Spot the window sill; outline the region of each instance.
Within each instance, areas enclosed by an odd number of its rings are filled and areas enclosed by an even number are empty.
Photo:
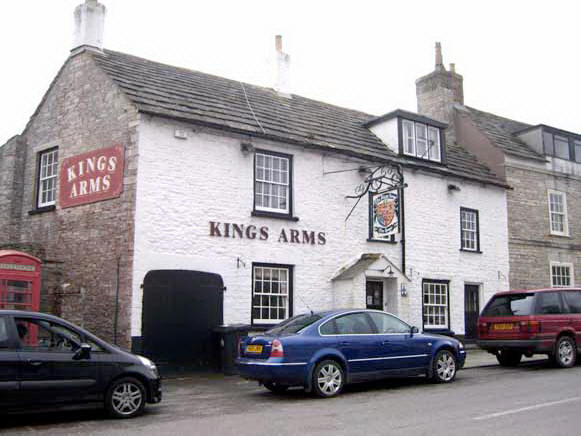
[[[257,217],[261,217],[277,219],[292,221],[299,221],[299,217],[293,217],[292,215],[272,212],[260,211],[255,210],[251,212],[251,216]]]
[[[570,234],[568,234],[550,233],[549,236],[552,237],[564,238],[571,239],[571,238]]]
[[[54,211],[56,210],[56,206],[54,205],[49,205],[51,206],[47,206],[38,208],[28,211],[28,215],[35,215],[48,212]]]
[[[387,240],[373,239],[369,238],[365,241],[370,242],[385,243],[392,244],[396,244],[399,242],[395,240]]]
[[[459,249],[459,251],[467,253],[469,253],[482,254],[483,252],[479,250],[472,250],[462,249],[463,248]]]

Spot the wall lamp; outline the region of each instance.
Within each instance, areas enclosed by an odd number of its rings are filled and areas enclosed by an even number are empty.
[[[400,295],[403,297],[407,297],[407,291],[406,287],[404,283],[401,283],[400,290]]]
[[[460,187],[454,184],[448,184],[448,190],[452,192],[455,191],[460,191],[461,189]]]
[[[240,149],[241,151],[245,156],[253,152],[254,152],[255,149],[253,145],[249,142],[244,141],[240,143]]]

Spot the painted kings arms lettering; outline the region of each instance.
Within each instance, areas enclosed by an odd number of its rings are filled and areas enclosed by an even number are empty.
[[[270,239],[270,229],[266,226],[260,226],[218,222],[210,221],[210,236],[215,237],[246,239],[254,240],[255,239],[265,241]],[[278,234],[277,242],[282,243],[311,244],[309,245],[326,245],[326,234],[323,232],[318,232],[306,230],[288,229],[282,228]]]
[[[124,146],[116,146],[92,151],[65,159],[61,168],[60,179],[60,205],[64,208],[119,197],[123,188],[124,154]]]

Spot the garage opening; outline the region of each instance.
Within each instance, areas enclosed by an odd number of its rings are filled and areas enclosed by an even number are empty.
[[[143,287],[142,336],[143,354],[152,359],[159,365],[168,369],[181,367],[191,369],[212,369],[218,366],[219,352],[213,332],[215,328],[223,323],[223,281],[220,275],[211,273],[183,270],[155,270],[147,273]]]

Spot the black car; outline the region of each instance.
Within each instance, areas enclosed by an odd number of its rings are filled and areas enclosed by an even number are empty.
[[[60,406],[81,403],[96,403],[104,406],[113,417],[128,418],[140,414],[147,403],[161,402],[161,380],[156,366],[149,359],[126,352],[102,340],[83,329],[57,317],[46,314],[22,311],[0,310],[0,411],[6,411]]]

